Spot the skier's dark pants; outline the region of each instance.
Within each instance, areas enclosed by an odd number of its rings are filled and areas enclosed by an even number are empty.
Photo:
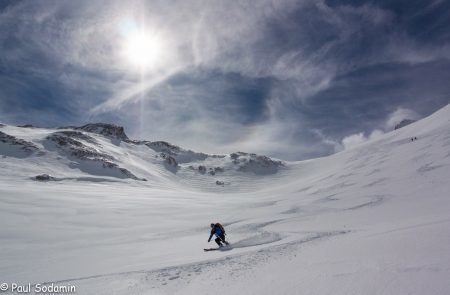
[[[226,244],[229,244],[225,241],[225,237],[222,233],[222,236],[221,234],[219,238],[218,236],[215,240],[216,243],[220,246],[222,246],[221,240],[222,241]]]

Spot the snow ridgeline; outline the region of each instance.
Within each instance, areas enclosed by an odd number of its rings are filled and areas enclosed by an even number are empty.
[[[15,127],[6,125],[0,126],[0,156],[11,158],[21,158],[31,163],[42,161],[45,167],[44,171],[36,171],[38,175],[30,175],[33,179],[43,181],[73,179],[89,179],[93,176],[121,179],[128,179],[145,181],[161,168],[172,174],[187,177],[191,176],[213,178],[209,182],[221,186],[233,181],[226,176],[227,180],[220,179],[221,175],[228,176],[236,171],[252,175],[268,175],[276,173],[285,166],[283,162],[264,156],[239,152],[228,155],[211,155],[184,149],[164,141],[149,141],[131,140],[126,134],[123,127],[110,124],[99,123],[86,125],[79,127],[72,126],[53,129],[36,128],[30,125],[24,125]],[[61,165],[51,165],[56,162],[63,163],[70,169],[61,170]]]

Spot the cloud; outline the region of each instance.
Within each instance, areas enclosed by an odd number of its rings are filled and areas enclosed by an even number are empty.
[[[450,63],[447,20],[449,10],[446,1],[413,3],[406,8],[394,1],[317,1],[303,0],[224,1],[206,2],[198,0],[179,1],[169,4],[165,1],[97,1],[14,2],[0,9],[0,51],[0,115],[3,121],[14,123],[31,123],[48,126],[82,124],[88,121],[103,121],[124,125],[131,136],[155,140],[163,139],[192,149],[215,152],[245,150],[267,154],[287,159],[302,159],[327,155],[343,148],[343,138],[350,134],[356,135],[344,141],[348,145],[369,139],[373,130],[387,130],[392,124],[385,121],[389,114],[396,119],[410,113],[401,110],[414,111],[423,117],[448,103]],[[161,41],[161,54],[154,65],[144,70],[132,65],[123,58],[123,49],[127,32],[143,28]]]
[[[90,113],[93,117],[97,114],[113,111],[121,108],[124,104],[132,102],[139,100],[145,99],[145,94],[151,91],[155,87],[156,87],[177,73],[179,69],[171,69],[157,75],[144,81],[141,81],[133,84],[123,89],[117,90],[115,94],[111,97],[109,97],[106,101],[99,104],[93,108]]]
[[[393,130],[395,126],[404,120],[417,120],[421,118],[421,117],[416,111],[409,109],[399,107],[398,109],[389,115],[387,119],[385,124],[386,128],[386,130]]]
[[[397,124],[406,119],[411,120],[418,120],[422,117],[418,113],[410,109],[403,108],[399,107],[397,110],[389,114],[385,120],[383,130],[378,129],[372,130],[368,136],[361,132],[344,137],[341,142],[342,149],[348,149],[361,144],[370,140],[379,138],[386,132],[392,131]],[[337,151],[342,150],[338,146]]]
[[[342,148],[346,150],[354,147],[366,142],[370,140],[376,139],[382,136],[385,133],[381,130],[374,130],[367,136],[362,132],[356,134],[350,135],[342,139]]]

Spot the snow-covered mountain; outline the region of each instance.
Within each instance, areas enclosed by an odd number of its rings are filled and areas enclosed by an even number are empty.
[[[284,162],[253,154],[239,152],[228,155],[212,155],[186,150],[168,143],[130,140],[120,126],[100,124],[54,129],[0,125],[0,277],[7,284],[52,282],[57,286],[74,285],[78,294],[210,294],[220,292],[235,294],[450,294],[450,181],[450,105],[431,116],[332,156],[299,162]],[[210,222],[220,221],[225,227],[232,246],[221,251],[203,252],[203,248],[214,246],[207,243]]]
[[[27,176],[37,180],[44,180],[61,181],[66,180],[97,181],[118,181],[122,179],[131,179],[141,181],[150,181],[150,185],[170,181],[181,181],[188,185],[194,180],[200,181],[210,187],[218,185],[231,185],[256,176],[274,174],[285,167],[284,162],[253,154],[239,152],[228,155],[210,155],[187,150],[163,141],[144,141],[130,140],[122,127],[110,124],[87,124],[81,127],[69,127],[54,129],[37,128],[27,125],[17,127],[2,125],[0,133],[0,154],[12,167],[18,164],[19,159],[24,159],[20,164],[21,169],[8,169],[6,175],[22,178]]]

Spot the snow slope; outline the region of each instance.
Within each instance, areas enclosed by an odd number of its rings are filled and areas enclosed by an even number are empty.
[[[58,130],[1,126],[4,141],[0,140],[0,236],[0,279],[8,283],[48,283],[76,285],[77,294],[213,294],[221,291],[231,294],[450,294],[450,132],[450,105],[429,117],[348,150],[323,158],[299,162],[282,163],[262,156],[243,154],[216,156],[177,149],[168,144],[131,141],[121,133],[109,132],[68,128]],[[203,253],[202,248],[214,246],[207,243],[209,222],[221,221],[227,230],[232,249]],[[63,131],[81,133],[67,138],[67,144],[58,145],[50,136]],[[52,175],[56,181],[40,182],[31,178],[44,173]],[[216,185],[218,179],[225,184]]]

